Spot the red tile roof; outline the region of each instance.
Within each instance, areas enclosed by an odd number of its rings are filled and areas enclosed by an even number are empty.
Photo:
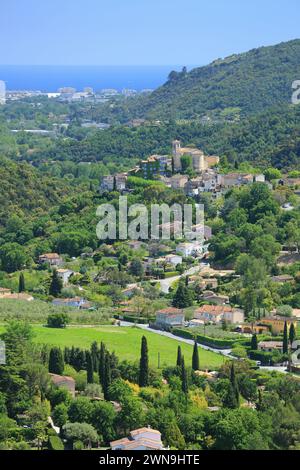
[[[220,315],[223,313],[227,312],[231,312],[233,311],[232,307],[228,306],[210,305],[203,305],[194,312],[199,314],[204,313],[208,313],[212,315]]]

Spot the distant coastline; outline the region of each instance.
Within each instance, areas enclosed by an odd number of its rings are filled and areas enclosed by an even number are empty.
[[[32,66],[24,65],[0,65],[0,80],[4,80],[8,90],[39,90],[43,92],[55,92],[58,88],[68,86],[81,90],[85,87],[91,87],[96,91],[106,88],[113,88],[120,91],[125,88],[134,89],[138,91],[145,89],[153,89],[163,84],[166,80],[171,70],[181,70],[182,66],[73,66],[58,66],[36,65]]]

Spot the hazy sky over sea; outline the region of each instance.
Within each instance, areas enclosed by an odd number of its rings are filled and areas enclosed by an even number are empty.
[[[0,6],[0,64],[106,65],[134,65],[205,64],[216,58],[243,51],[263,45],[269,45],[299,37],[300,0],[129,0],[2,0]]]

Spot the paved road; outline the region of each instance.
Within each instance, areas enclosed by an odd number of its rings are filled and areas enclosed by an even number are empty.
[[[148,327],[148,325],[142,324],[137,324],[138,327],[144,330],[150,331],[159,335],[168,337],[177,341],[192,345],[194,344],[194,341],[176,336],[171,333],[159,330],[155,330]],[[222,350],[206,346],[198,343],[199,347],[205,350],[220,354],[229,359],[235,359],[237,358],[231,355],[231,350],[225,349]],[[288,373],[286,367],[262,366],[260,366],[259,369],[269,371],[274,371],[286,374]],[[133,324],[125,321],[121,321],[121,326],[133,326]]]
[[[152,332],[159,335],[168,337],[170,338],[187,344],[194,345],[194,341],[189,339],[183,338],[176,336],[169,332],[158,330],[152,329],[148,327],[148,325],[143,324],[139,324],[135,326],[137,326],[142,329],[145,330]],[[222,349],[222,350],[210,347],[200,344],[199,343],[199,347],[208,351],[210,351],[227,357],[228,358],[233,358],[233,356],[231,356],[231,350],[226,349]],[[128,322],[122,321],[121,322],[121,326],[133,326],[133,324]]]
[[[194,266],[180,275],[158,281],[160,285],[162,293],[168,294],[169,293],[169,289],[172,285],[173,283],[177,281],[181,278],[186,276],[193,275],[199,272],[203,267],[204,266],[200,264],[196,266]]]

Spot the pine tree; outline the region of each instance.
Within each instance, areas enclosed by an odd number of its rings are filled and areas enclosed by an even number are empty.
[[[251,350],[257,350],[258,348],[258,343],[257,336],[255,333],[252,337],[251,342]]]
[[[180,282],[177,289],[173,299],[173,306],[181,309],[184,308],[191,306],[193,303],[193,301],[191,293],[187,286],[182,282]]]
[[[140,387],[144,387],[148,386],[149,382],[149,364],[148,351],[147,340],[145,336],[142,337],[141,346],[140,369],[139,370],[139,385]]]
[[[94,382],[93,373],[93,365],[92,356],[90,351],[86,351],[86,359],[87,377],[87,383],[90,384]]]
[[[192,368],[194,371],[198,371],[200,368],[199,358],[199,354],[197,342],[195,339],[194,346],[192,360]]]
[[[60,348],[56,347],[52,348],[51,348],[49,356],[49,372],[55,374],[62,375],[64,371],[64,361],[62,352]]]
[[[52,275],[51,283],[50,286],[49,290],[49,294],[55,297],[57,297],[61,292],[63,286],[62,281],[59,277],[56,269],[54,269]]]
[[[181,368],[181,376],[182,386],[182,390],[186,395],[188,392],[188,384],[187,371],[186,371],[184,358],[182,355]]]
[[[289,340],[291,345],[291,347],[294,342],[296,338],[296,330],[293,322],[290,327],[289,334]]]
[[[230,380],[233,392],[236,400],[237,406],[237,407],[239,406],[240,398],[239,393],[239,389],[235,373],[235,369],[234,364],[233,362],[231,366],[230,376]]]
[[[285,321],[284,329],[283,344],[283,354],[288,354],[289,350],[289,346],[288,329],[287,322]]]
[[[181,346],[178,346],[177,353],[177,364],[176,362],[177,367],[181,367],[182,361],[182,353]]]
[[[19,293],[21,293],[25,291],[25,280],[23,272],[21,272],[19,278]]]

